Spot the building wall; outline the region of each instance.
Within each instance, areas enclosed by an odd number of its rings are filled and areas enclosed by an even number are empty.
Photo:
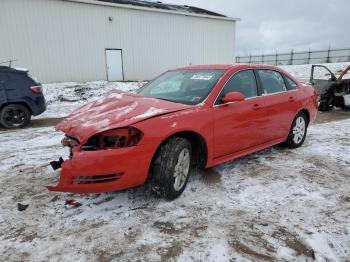
[[[0,0],[0,62],[11,59],[19,59],[14,65],[20,67],[26,67],[43,82],[76,81],[87,81],[107,79],[105,52],[105,48],[123,49],[124,80],[148,80],[171,68],[192,64],[232,63],[234,59],[235,27],[235,21],[181,15],[97,5],[79,3],[59,0]],[[113,21],[109,21],[109,17],[113,17]]]

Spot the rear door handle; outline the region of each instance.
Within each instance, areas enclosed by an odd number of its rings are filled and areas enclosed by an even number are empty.
[[[252,110],[257,110],[262,108],[263,107],[259,104],[254,104],[252,108],[254,109]]]
[[[295,100],[295,98],[291,96],[292,97],[289,97],[288,101],[290,102],[294,102]]]

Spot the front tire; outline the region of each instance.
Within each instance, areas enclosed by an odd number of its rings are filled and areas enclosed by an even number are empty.
[[[308,121],[306,116],[303,112],[299,112],[293,121],[288,138],[286,142],[286,146],[292,149],[294,149],[300,147],[304,142],[306,137],[308,125]]]
[[[19,104],[11,104],[2,108],[1,112],[0,113],[0,124],[4,127],[9,129],[16,128],[20,128],[25,126],[29,124],[31,118],[31,114],[27,107],[23,105]]]
[[[151,173],[151,177],[152,191],[158,195],[167,199],[172,200],[180,196],[185,189],[189,178],[192,162],[192,148],[190,142],[186,139],[179,137],[174,137],[169,139],[166,143],[161,146],[154,160]]]

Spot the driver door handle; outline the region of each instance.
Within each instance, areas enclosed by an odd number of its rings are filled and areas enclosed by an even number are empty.
[[[252,110],[257,110],[262,108],[262,106],[261,105],[256,103],[257,104],[254,104],[252,108],[254,109]]]
[[[295,102],[295,98],[292,96],[290,97],[289,97],[288,101],[291,102]]]

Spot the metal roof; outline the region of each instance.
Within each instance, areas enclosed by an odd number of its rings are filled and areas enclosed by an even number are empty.
[[[214,12],[204,9],[192,6],[184,5],[167,4],[160,1],[153,2],[149,1],[137,0],[96,0],[102,2],[106,2],[118,4],[128,5],[158,9],[173,11],[175,11],[185,13],[189,13],[214,16],[222,17],[226,17],[225,15]]]
[[[199,17],[215,19],[221,20],[236,21],[240,21],[240,18],[234,18],[225,16],[225,15],[204,9],[192,6],[183,5],[167,4],[160,1],[156,2],[141,0],[60,0],[62,1],[66,1],[80,3],[84,4],[99,5],[115,7],[140,10],[149,11],[160,12],[174,14],[182,15]]]

